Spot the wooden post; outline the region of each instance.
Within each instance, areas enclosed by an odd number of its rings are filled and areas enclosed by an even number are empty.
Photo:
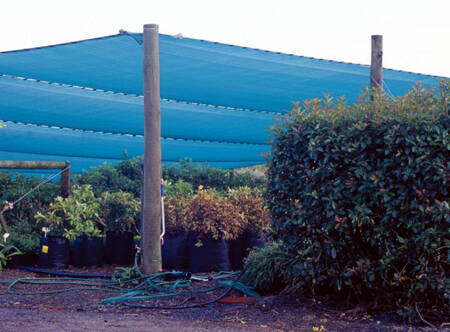
[[[382,35],[371,35],[371,59],[370,82],[370,88],[373,90],[377,90],[381,92],[383,91],[383,74],[382,76],[383,66],[382,62],[383,56]]]
[[[61,180],[60,178],[61,184],[61,195],[63,198],[67,198],[69,196],[70,192],[70,163],[68,160],[65,164],[65,166],[61,174]]]
[[[63,162],[55,161],[18,161],[2,160],[0,163],[0,169],[62,169],[60,184],[61,182],[61,197],[68,197],[70,193],[70,161]]]
[[[50,161],[18,161],[4,160],[0,160],[0,169],[56,169],[63,169],[67,166],[67,162]]]
[[[143,42],[143,76],[144,88],[144,161],[143,216],[141,231],[142,238],[143,268],[145,274],[151,274],[160,271],[162,266],[160,236],[161,230],[161,207],[160,202],[161,196],[160,189],[161,167],[161,150],[160,135],[161,131],[160,112],[160,82],[159,59],[159,46],[158,25],[154,24],[144,25]]]
[[[60,182],[61,184],[61,193],[62,197],[67,197],[70,193],[70,161],[63,162],[53,161],[22,161],[0,160],[0,169],[62,169]],[[8,233],[8,227],[5,219],[2,212],[0,212],[0,222],[5,232]],[[4,208],[0,205],[0,209]]]

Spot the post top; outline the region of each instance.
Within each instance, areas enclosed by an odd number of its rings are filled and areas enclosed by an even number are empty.
[[[158,28],[159,30],[158,24],[144,24],[143,29],[144,27],[144,30],[150,29],[154,29],[158,31]]]

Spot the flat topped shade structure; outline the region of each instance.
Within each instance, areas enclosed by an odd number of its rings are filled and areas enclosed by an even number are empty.
[[[320,97],[325,93],[330,93],[335,96],[346,95],[349,100],[354,100],[363,88],[369,84],[370,70],[369,66],[337,62],[265,51],[187,38],[178,38],[159,34],[161,80],[161,97],[175,100],[268,111],[283,112],[292,108],[292,102],[310,98]],[[136,33],[131,34],[126,33],[116,35],[65,44],[20,51],[0,53],[0,73],[47,81],[137,95],[143,95],[142,65],[142,34]],[[435,77],[385,69],[384,78],[394,95],[404,94],[416,81],[421,81],[426,85],[435,85]]]
[[[327,92],[336,97],[344,94],[349,101],[354,101],[364,87],[369,85],[370,66],[337,62],[265,51],[187,38],[180,38],[159,34],[162,163],[169,164],[186,157],[213,167],[231,168],[260,164],[266,162],[262,154],[269,151],[270,127],[276,117],[284,114],[292,108],[292,102],[322,96]],[[122,33],[115,35],[57,45],[0,53],[0,118],[8,126],[0,130],[0,159],[31,160],[67,160],[71,162],[73,173],[107,161],[113,163],[124,159],[124,153],[131,157],[143,154],[143,114],[142,33]],[[385,84],[393,95],[403,94],[419,80],[427,87],[437,84],[437,77],[385,69],[383,75]]]

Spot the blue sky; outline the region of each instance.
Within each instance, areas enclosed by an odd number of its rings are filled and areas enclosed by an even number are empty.
[[[450,77],[450,0],[409,1],[399,0],[307,0],[225,0],[158,0],[137,1],[69,0],[10,1],[2,0],[0,4],[1,19],[0,24],[0,51],[59,43],[117,33],[121,29],[140,32],[144,23],[158,23],[162,33],[171,34],[181,33],[185,36],[270,50],[328,59],[366,64],[370,64],[370,35],[382,33],[384,40],[384,67],[440,76]]]

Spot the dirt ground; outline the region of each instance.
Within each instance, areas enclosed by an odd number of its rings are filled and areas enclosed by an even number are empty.
[[[105,331],[202,331],[206,330],[223,331],[369,331],[415,331],[432,330],[426,327],[410,326],[398,321],[394,314],[372,315],[362,311],[323,304],[304,297],[266,296],[244,304],[214,303],[198,308],[172,310],[134,308],[120,304],[100,304],[101,299],[114,296],[104,290],[81,290],[55,294],[27,295],[14,295],[6,293],[9,282],[0,282],[0,331]],[[205,302],[215,298],[224,293],[224,288],[209,293],[180,298],[159,299],[148,302],[137,302],[145,305],[162,306]],[[0,280],[15,280],[19,278],[40,278],[48,276],[15,269],[6,269],[0,272]],[[63,285],[54,286],[40,285],[16,285],[14,291],[47,291],[67,287]],[[71,269],[72,272],[89,272],[102,273],[115,271],[113,265],[95,269]],[[202,282],[198,281],[191,284],[194,289],[213,286],[216,281]],[[226,297],[243,297],[238,291],[233,291]]]

